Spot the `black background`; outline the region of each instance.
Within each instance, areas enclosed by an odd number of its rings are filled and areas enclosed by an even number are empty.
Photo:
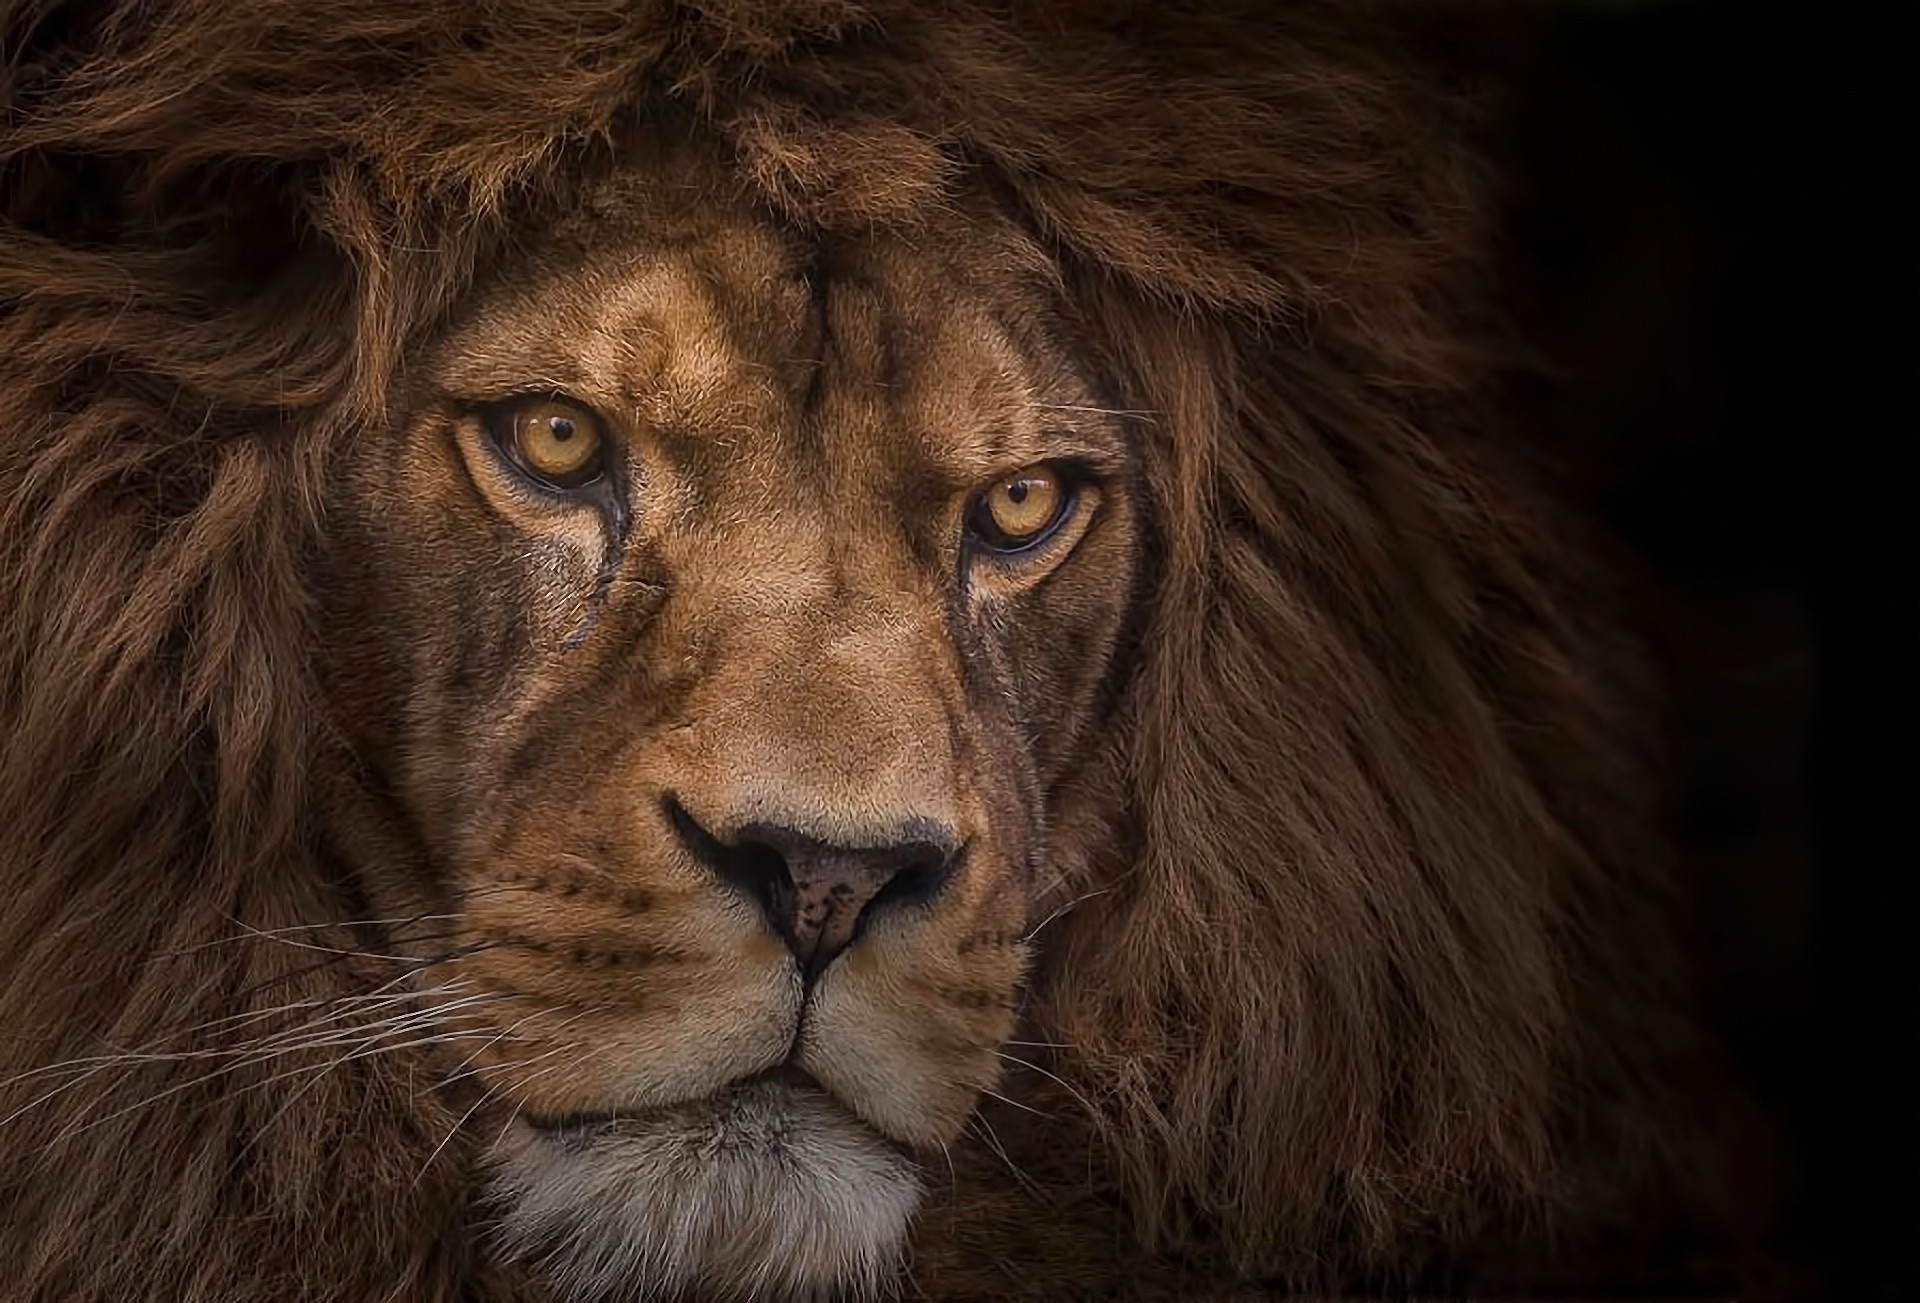
[[[1678,774],[1675,804],[1698,901],[1695,946],[1708,1005],[1738,1067],[1780,1129],[1786,1202],[1775,1250],[1813,1274],[1822,1296],[1864,1300],[1918,1297],[1912,1261],[1920,1252],[1915,1133],[1917,1017],[1913,912],[1916,698],[1920,512],[1914,509],[1920,217],[1913,200],[1915,47],[1901,17],[1910,5],[1757,2],[1597,4],[1476,12],[1506,105],[1494,141],[1510,180],[1502,231],[1511,315],[1559,371],[1528,398],[1537,414],[1573,437],[1566,470],[1653,582],[1643,615],[1670,674]]]

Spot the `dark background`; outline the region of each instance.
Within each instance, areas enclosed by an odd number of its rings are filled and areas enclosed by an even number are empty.
[[[1920,215],[1913,198],[1915,49],[1900,4],[1647,2],[1474,10],[1503,98],[1494,144],[1510,178],[1502,240],[1512,315],[1554,369],[1525,399],[1570,441],[1564,468],[1649,581],[1641,613],[1670,675],[1678,774],[1674,801],[1697,897],[1695,944],[1707,1004],[1734,1061],[1781,1135],[1784,1214],[1772,1246],[1826,1297],[1867,1300],[1919,1297],[1914,1050],[1919,1049],[1913,916],[1916,696],[1920,542],[1915,507]]]

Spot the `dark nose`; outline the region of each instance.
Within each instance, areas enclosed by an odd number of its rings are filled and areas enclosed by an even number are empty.
[[[936,828],[915,829],[915,835],[883,845],[855,846],[824,840],[788,825],[763,822],[744,825],[723,838],[708,830],[674,801],[668,801],[669,818],[690,850],[725,882],[755,902],[801,964],[808,982],[818,976],[836,956],[849,947],[878,914],[922,903],[935,895],[950,875],[954,859],[952,839]]]

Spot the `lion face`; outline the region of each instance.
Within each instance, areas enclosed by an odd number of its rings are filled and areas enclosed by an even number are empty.
[[[890,1261],[917,1198],[916,1160],[956,1139],[1016,1023],[1035,899],[1049,881],[1048,795],[1074,773],[1109,696],[1139,575],[1144,516],[1129,442],[1006,234],[976,258],[961,227],[812,248],[692,174],[680,184],[604,188],[519,263],[501,267],[418,364],[404,418],[347,451],[333,480],[319,610],[324,688],[354,757],[333,834],[379,918],[437,918],[432,942],[390,941],[421,960],[418,982],[464,1030],[457,1067],[504,1119],[493,1160],[510,1240],[549,1253],[556,1278],[580,1292],[696,1285],[808,1289],[868,1282]]]

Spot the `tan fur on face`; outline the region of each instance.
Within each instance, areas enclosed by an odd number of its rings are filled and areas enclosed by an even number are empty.
[[[0,890],[0,1280],[24,1300],[524,1300],[630,1286],[881,1283],[906,1230],[911,1287],[935,1297],[1132,1295],[1391,1282],[1472,1269],[1504,1284],[1664,1218],[1692,1192],[1680,1083],[1697,1067],[1670,960],[1629,666],[1482,418],[1480,181],[1463,97],[1429,82],[1389,14],[1361,7],[793,2],[231,0],[0,4]],[[876,922],[811,988],[753,907],[682,844],[665,797],[709,827],[787,817],[839,843],[943,824],[967,847],[944,890]],[[568,394],[603,414],[621,452],[623,517],[528,491],[488,452],[475,412],[524,391]],[[968,492],[1029,460],[1066,455],[1104,468],[1077,517],[1033,566],[965,571],[953,549]],[[528,1124],[598,1111],[622,1115],[576,1154]]]
[[[976,229],[956,224],[938,261],[889,240],[806,248],[772,215],[725,199],[710,161],[648,159],[520,261],[502,266],[428,355],[396,435],[363,441],[341,461],[328,506],[332,542],[320,566],[321,679],[354,753],[395,757],[379,778],[425,842],[410,874],[383,883],[384,856],[357,866],[378,915],[446,919],[429,948],[466,1046],[459,1060],[503,1134],[498,1170],[510,1222],[520,1215],[645,1281],[755,1279],[739,1235],[690,1236],[677,1263],[620,1237],[656,1235],[653,1214],[622,1219],[596,1194],[656,1150],[655,1127],[697,1127],[701,1103],[784,1064],[810,1074],[818,1089],[794,1098],[790,1148],[740,1179],[778,1206],[782,1162],[809,1163],[810,1134],[842,1108],[881,1185],[897,1185],[886,1141],[938,1156],[999,1079],[1027,965],[1022,936],[1045,877],[1043,793],[1079,761],[1063,711],[1102,692],[1133,597],[1138,561],[1134,466],[1125,435],[1047,334],[1049,287],[965,256]],[[747,846],[764,826],[855,849],[923,840],[949,848],[953,870],[929,899],[875,918],[811,983],[764,918],[700,845]],[[565,497],[534,487],[503,456],[484,416],[489,404],[549,388],[597,413],[612,463],[604,497]],[[1059,534],[1028,558],[994,559],[966,541],[974,497],[998,477],[1063,457],[1095,464]],[[902,1248],[901,1233],[867,1244],[857,1191],[806,1205],[826,1262],[842,1239],[863,1280]],[[623,1143],[546,1154],[559,1141],[527,1130],[620,1114]],[[341,843],[374,842],[393,815],[366,808],[338,824]],[[647,1206],[673,1203],[673,1187],[656,1178]],[[763,1243],[775,1273],[785,1233]]]

